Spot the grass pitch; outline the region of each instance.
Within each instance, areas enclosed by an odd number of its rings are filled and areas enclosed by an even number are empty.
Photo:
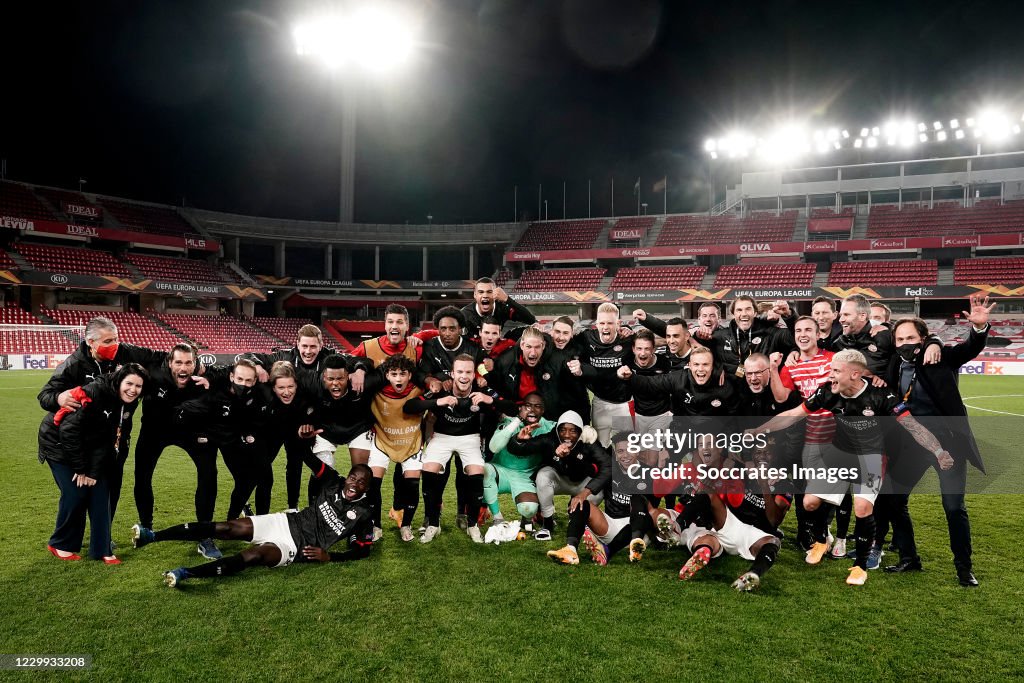
[[[635,566],[621,553],[607,565],[555,566],[543,554],[564,542],[564,514],[553,543],[526,542],[477,547],[453,525],[453,484],[449,485],[443,533],[431,545],[402,544],[390,523],[371,558],[357,563],[249,570],[233,578],[189,582],[183,591],[166,589],[160,579],[163,570],[202,562],[191,543],[162,543],[136,551],[130,547],[129,528],[136,521],[129,461],[114,535],[123,564],[112,568],[96,562],[61,563],[44,550],[56,512],[57,490],[47,467],[36,461],[36,434],[42,414],[34,398],[47,372],[0,373],[0,413],[4,418],[0,460],[4,497],[0,517],[0,653],[34,655],[91,654],[94,662],[90,673],[60,673],[61,678],[101,677],[108,680],[302,679],[465,680],[768,679],[923,680],[1018,678],[1024,670],[1019,632],[1024,620],[1024,565],[1019,544],[1024,530],[1024,496],[972,495],[968,499],[980,589],[966,590],[956,584],[941,505],[937,496],[915,495],[911,504],[925,571],[904,577],[872,572],[864,588],[844,585],[848,561],[828,561],[810,568],[787,539],[778,561],[755,594],[735,594],[728,584],[749,565],[738,557],[719,560],[685,585],[676,580],[683,553],[651,551]],[[193,519],[194,467],[182,451],[166,450],[156,471],[156,525],[165,526]],[[969,404],[1024,420],[1024,377],[963,377],[961,390]],[[225,513],[231,478],[221,465],[217,518]],[[277,459],[274,509],[284,508],[283,455]],[[1005,434],[978,434],[983,444],[994,439],[1020,439],[1009,429]],[[230,554],[245,544],[222,542],[221,549]],[[783,528],[792,539],[795,523],[791,514]],[[511,518],[512,504],[503,497],[503,509]]]

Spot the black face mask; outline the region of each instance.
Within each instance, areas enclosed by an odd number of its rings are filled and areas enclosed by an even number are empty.
[[[237,383],[232,383],[233,392],[238,398],[243,399],[247,397],[251,391],[252,391],[253,387]]]
[[[912,344],[906,344],[897,346],[895,350],[902,359],[907,362],[912,362],[916,356],[918,352],[922,349],[923,345],[922,343],[916,343]]]

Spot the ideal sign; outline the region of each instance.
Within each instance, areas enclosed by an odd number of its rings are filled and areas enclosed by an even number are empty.
[[[610,233],[610,239],[614,241],[637,240],[642,239],[645,231],[641,228],[628,228],[626,229],[613,229]]]
[[[88,218],[96,219],[100,218],[101,212],[98,207],[72,203],[63,203],[63,209],[66,214],[71,215],[80,216]]]

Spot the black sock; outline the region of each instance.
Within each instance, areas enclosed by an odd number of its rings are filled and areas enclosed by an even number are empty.
[[[410,527],[419,505],[419,478],[407,478],[403,477],[401,481],[403,492],[402,498],[403,502],[402,509],[403,513],[401,526],[406,527]]]
[[[577,547],[589,520],[590,510],[590,502],[584,501],[581,506],[574,511],[569,513],[569,521],[567,527],[567,544]]]
[[[441,506],[441,498],[443,490],[443,483],[442,474],[424,470],[421,475],[422,479],[422,493],[424,501],[425,523],[428,526],[439,526],[440,522]]]
[[[371,515],[374,527],[381,527],[381,514],[382,496],[381,492],[382,482],[382,478],[374,476],[371,479],[367,494],[368,498],[368,502],[371,509]]]
[[[759,550],[749,570],[761,577],[768,571],[775,562],[779,550],[779,546],[773,543],[766,543]]]
[[[876,523],[873,514],[863,517],[857,517],[855,523],[854,532],[856,539],[856,556],[855,565],[865,569],[868,555],[874,541]]]
[[[466,484],[465,482],[466,513],[468,517],[468,523],[470,527],[477,526],[481,508],[483,503],[484,474],[479,474],[467,475],[465,475]]]
[[[402,482],[404,478],[401,467],[397,464],[394,470],[392,479],[393,487],[393,494],[392,509],[401,510],[403,506],[401,493],[402,489]]]
[[[811,513],[804,508],[803,503],[804,494],[795,494],[793,503],[795,508],[797,523],[797,536],[796,541],[799,546],[803,548],[808,548],[812,542],[812,524]]]
[[[848,537],[850,521],[852,510],[852,495],[846,495],[836,511],[836,539],[844,539]]]
[[[455,469],[455,485],[457,500],[456,508],[458,514],[465,514],[469,515],[468,509],[472,502],[472,491],[469,487],[468,475],[464,473],[461,458],[456,454],[452,459],[451,464],[453,469]]]
[[[647,498],[642,495],[632,495],[630,501],[630,526],[632,539],[642,538],[646,535],[653,537],[653,524],[648,511]]]
[[[554,517],[553,515],[549,517],[542,517],[543,527],[549,531],[554,531]]]
[[[186,570],[189,578],[202,578],[226,576],[238,573],[245,569],[246,563],[241,554],[230,556]]]
[[[827,540],[828,526],[831,515],[831,509],[835,506],[822,500],[819,508],[812,513],[812,526],[813,541],[816,543],[825,543]]]
[[[163,530],[154,532],[154,541],[183,540],[194,540],[198,541],[214,537],[215,522],[191,522],[185,524],[179,525]]]
[[[628,546],[631,540],[631,534],[628,529],[624,528],[607,544],[607,554],[609,558],[613,555],[627,546]]]

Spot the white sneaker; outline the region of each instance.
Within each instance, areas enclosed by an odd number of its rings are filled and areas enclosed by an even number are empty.
[[[836,540],[830,553],[830,557],[834,559],[843,559],[846,557],[847,549],[847,541],[844,537]]]
[[[414,539],[414,535],[412,530],[410,527],[402,526],[400,529],[400,537],[403,542],[409,542]]]
[[[382,528],[375,526],[373,527],[372,542],[376,542],[382,539]]]
[[[483,539],[480,531],[479,526],[473,526],[467,528],[467,533],[474,543],[483,544]]]
[[[423,545],[429,543],[439,534],[441,530],[439,526],[427,526],[424,532],[420,537],[420,541]]]
[[[300,511],[296,508],[289,508],[282,511],[286,514],[298,513]]]

